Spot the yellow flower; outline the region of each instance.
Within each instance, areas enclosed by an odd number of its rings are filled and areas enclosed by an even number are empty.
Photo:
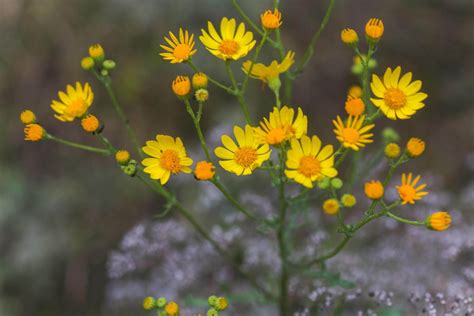
[[[353,207],[356,203],[357,201],[355,196],[351,194],[344,194],[341,199],[341,201],[344,207]]]
[[[173,139],[173,137],[165,135],[156,135],[156,140],[151,140],[146,142],[146,146],[142,148],[144,152],[153,158],[146,158],[141,162],[145,167],[144,172],[149,173],[151,179],[159,180],[162,185],[166,184],[172,174],[177,174],[182,172],[187,173],[191,173],[190,167],[194,161],[191,158],[187,157],[185,148],[180,138]]]
[[[196,179],[205,181],[206,180],[210,180],[214,177],[215,173],[214,168],[215,170],[215,166],[210,162],[205,161],[201,161],[196,164],[196,165],[194,173]]]
[[[383,36],[384,30],[384,25],[381,19],[371,18],[367,23],[365,27],[365,31],[367,36],[369,40],[378,41]]]
[[[419,185],[418,187],[415,187],[422,176],[418,175],[412,182],[412,173],[409,173],[408,176],[404,173],[402,175],[401,186],[396,186],[399,193],[400,199],[402,200],[402,204],[408,204],[406,203],[414,204],[416,200],[421,200],[424,196],[428,195],[428,192],[422,191],[426,186],[426,184]]]
[[[294,109],[284,106],[280,109],[274,107],[273,111],[269,114],[269,118],[264,118],[260,123],[260,127],[254,128],[255,136],[260,144],[277,145],[293,137],[300,138],[307,133],[307,116],[303,114],[302,109],[298,107],[298,113],[296,119],[294,119]]]
[[[281,17],[281,12],[277,9],[275,8],[273,12],[270,10],[268,10],[261,14],[261,23],[264,28],[271,30],[279,28],[282,24]]]
[[[237,60],[247,55],[249,51],[253,48],[256,42],[253,38],[253,33],[249,31],[246,32],[244,23],[240,23],[236,31],[236,20],[224,17],[221,21],[220,26],[220,34],[218,34],[213,24],[209,20],[208,25],[208,31],[201,29],[202,34],[199,38],[209,52],[215,56],[225,61],[230,59]]]
[[[365,106],[364,102],[360,98],[349,95],[345,104],[345,109],[348,114],[352,116],[360,116],[365,110]]]
[[[95,62],[93,58],[88,56],[89,57],[86,57],[82,58],[81,63],[81,67],[85,70],[89,70],[93,68],[95,64]]]
[[[401,67],[397,66],[393,72],[391,68],[387,68],[382,81],[375,73],[372,77],[371,87],[373,94],[378,98],[371,98],[371,100],[375,106],[379,108],[387,117],[393,120],[398,119],[408,119],[418,110],[424,107],[425,105],[422,101],[428,97],[426,93],[419,92],[422,86],[422,81],[418,80],[411,83],[412,73],[409,72],[400,77],[401,71]]]
[[[428,228],[438,231],[443,231],[449,228],[450,225],[452,221],[450,214],[446,212],[438,212],[431,214],[426,220]]]
[[[71,85],[67,85],[66,92],[60,91],[59,90],[58,94],[60,101],[53,100],[51,104],[51,108],[56,112],[55,117],[59,120],[65,122],[70,122],[77,118],[81,118],[86,114],[88,109],[91,105],[93,101],[94,95],[89,84],[85,83],[84,87],[77,81],[75,90]]]
[[[350,85],[348,92],[348,96],[350,96],[354,98],[361,98],[362,96],[362,88],[360,86],[356,85],[352,85],[351,87]]]
[[[21,112],[20,117],[21,122],[26,125],[31,124],[36,122],[36,116],[33,111],[27,110],[25,110]]]
[[[368,198],[373,200],[377,200],[384,196],[384,188],[381,182],[373,180],[366,183],[365,184],[365,193]]]
[[[150,297],[146,297],[143,301],[143,308],[146,310],[151,310],[155,307],[156,303],[156,300],[152,297],[148,296]]]
[[[260,145],[257,140],[254,130],[251,126],[246,125],[245,130],[235,125],[233,131],[238,144],[237,146],[229,135],[223,135],[221,138],[224,147],[216,147],[215,152],[216,156],[222,159],[218,162],[222,168],[237,175],[249,175],[265,161],[269,159],[271,151],[267,144]]]
[[[165,308],[165,312],[170,316],[174,316],[178,314],[179,308],[178,304],[172,301],[167,304],[166,304]]]
[[[322,148],[321,141],[317,136],[310,137],[303,135],[300,140],[293,138],[291,141],[291,148],[287,153],[287,157],[285,174],[288,178],[309,188],[313,188],[313,182],[321,179],[325,176],[331,178],[337,176],[337,171],[334,167],[333,145],[327,145]]]
[[[88,132],[92,133],[97,131],[99,129],[100,123],[97,117],[93,115],[86,115],[81,121],[82,128],[87,132]]]
[[[89,56],[95,59],[100,60],[104,58],[105,54],[104,50],[100,44],[95,44],[89,47]]]
[[[228,306],[228,302],[226,298],[224,297],[219,297],[216,301],[215,307],[220,311],[221,311],[225,310]]]
[[[197,90],[198,89],[207,88],[208,84],[208,79],[207,75],[201,72],[197,73],[195,73],[192,78],[192,84],[193,88]]]
[[[130,154],[128,151],[124,150],[118,150],[115,154],[115,158],[117,162],[121,165],[127,165],[130,160]]]
[[[358,36],[355,30],[348,28],[341,30],[341,39],[343,43],[350,45],[350,44],[354,44],[358,42]]]
[[[418,138],[410,138],[406,145],[408,155],[412,158],[415,158],[423,154],[423,153],[425,149],[425,142],[422,140]]]
[[[280,64],[274,59],[268,67],[263,64],[259,63],[254,64],[250,73],[250,77],[261,80],[267,84],[271,79],[278,78],[280,74],[286,72],[291,66],[294,62],[294,57],[295,53],[290,50]],[[252,61],[248,60],[242,64],[242,69],[246,74],[249,73],[252,63]]]
[[[327,199],[323,204],[323,210],[326,214],[330,215],[334,215],[338,213],[340,206],[338,200],[334,199]]]
[[[34,124],[28,124],[24,129],[25,138],[24,139],[28,141],[39,141],[45,137],[46,133],[44,129],[41,125],[33,123]]]
[[[391,143],[387,144],[384,150],[385,156],[391,159],[397,158],[400,154],[401,150],[398,144],[394,143]]]
[[[172,89],[176,96],[181,97],[185,97],[190,93],[191,87],[191,83],[189,77],[185,76],[177,76],[175,80],[172,83]]]
[[[375,125],[371,124],[364,126],[362,126],[365,116],[356,116],[358,117],[349,116],[348,120],[345,125],[339,116],[337,116],[337,121],[333,119],[333,123],[336,128],[333,132],[336,134],[336,138],[341,142],[344,147],[348,148],[348,147],[356,151],[365,146],[365,144],[374,142],[370,138],[374,135],[366,132],[370,131]]]
[[[179,30],[179,39],[171,32],[169,32],[169,38],[165,37],[163,38],[170,46],[162,45],[159,46],[167,52],[160,53],[164,60],[169,60],[171,64],[180,63],[184,62],[188,60],[197,52],[193,49],[195,44],[194,39],[194,34],[189,35],[188,31],[181,28]]]

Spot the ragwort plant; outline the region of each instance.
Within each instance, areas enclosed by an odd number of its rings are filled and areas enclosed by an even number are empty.
[[[179,75],[171,82],[171,90],[183,104],[194,126],[206,160],[195,162],[188,155],[181,138],[160,133],[143,144],[135,135],[113,89],[111,74],[116,65],[114,61],[106,58],[104,49],[98,44],[89,47],[89,56],[82,58],[81,67],[92,74],[105,89],[135,148],[133,154],[112,144],[104,134],[102,122],[91,113],[94,96],[90,83],[69,85],[50,103],[55,117],[62,122],[80,121],[82,128],[100,141],[101,148],[70,141],[51,134],[39,122],[31,110],[24,110],[19,117],[24,124],[25,141],[49,140],[68,146],[107,156],[112,156],[124,174],[135,178],[167,201],[167,209],[175,209],[236,271],[270,303],[277,304],[280,316],[290,315],[292,308],[292,297],[288,286],[290,278],[309,269],[325,270],[325,263],[341,251],[360,229],[376,219],[387,217],[407,225],[415,225],[437,231],[444,231],[450,226],[451,218],[448,212],[439,211],[422,220],[407,219],[397,214],[396,209],[406,204],[414,204],[428,194],[420,176],[409,172],[403,172],[398,190],[399,199],[389,202],[384,196],[388,184],[394,174],[409,161],[422,155],[425,149],[425,141],[411,137],[404,146],[400,146],[398,134],[392,128],[383,131],[384,146],[383,151],[389,168],[385,177],[364,183],[364,192],[370,203],[367,209],[358,211],[360,219],[350,224],[345,219],[346,213],[357,205],[356,197],[349,191],[341,192],[344,184],[339,169],[349,157],[360,158],[359,153],[374,141],[373,129],[376,121],[409,119],[425,106],[426,93],[421,92],[422,81],[414,80],[411,72],[403,73],[400,66],[387,68],[382,76],[371,74],[376,64],[374,57],[384,33],[384,24],[380,19],[370,18],[365,27],[365,40],[367,51],[363,53],[358,33],[349,27],[342,30],[341,39],[355,55],[352,71],[360,78],[360,86],[353,86],[349,89],[344,109],[346,113],[332,120],[337,146],[323,142],[317,135],[308,135],[308,118],[300,107],[292,105],[292,86],[313,56],[316,43],[329,20],[335,1],[331,0],[323,20],[300,59],[295,59],[295,52],[286,50],[280,35],[283,23],[278,0],[274,1],[273,8],[262,13],[260,23],[253,22],[235,0],[231,1],[244,22],[238,23],[236,19],[223,17],[217,26],[209,20],[206,28],[201,29],[199,39],[204,48],[222,64],[228,76],[228,82],[216,81],[191,60],[198,51],[195,35],[181,27],[176,35],[171,31],[163,38],[161,57],[172,64],[188,64],[193,76]],[[178,173],[190,173],[190,181],[208,181],[216,187],[234,208],[257,224],[273,231],[278,248],[281,268],[278,276],[261,283],[244,271],[219,241],[214,239],[193,211],[186,208],[166,185]],[[292,253],[288,223],[293,215],[289,210],[296,201],[307,202],[318,198],[325,214],[335,217],[337,231],[341,236],[341,240],[317,256],[295,259]],[[262,218],[239,202],[221,180],[220,174],[228,172],[238,176],[252,176],[257,170],[266,173],[278,196],[278,206],[272,218]],[[201,127],[206,103],[213,89],[221,89],[237,99],[246,122],[246,126],[234,126],[232,135],[221,135],[222,146],[212,149],[208,147]],[[269,114],[257,123],[250,115],[246,92],[253,79],[263,82],[274,94],[275,100],[267,104]],[[145,310],[156,310],[159,315],[179,315],[179,304],[162,298],[146,297],[143,303]],[[207,315],[217,315],[228,307],[227,298],[210,296]],[[275,50],[279,58],[268,64],[260,62],[260,53],[265,44]],[[299,193],[291,195],[288,189],[294,183],[300,186]],[[369,169],[374,163],[368,160],[366,164]],[[354,174],[348,166],[348,177]],[[238,74],[234,72],[237,67],[242,71]],[[352,184],[355,179],[346,179]]]

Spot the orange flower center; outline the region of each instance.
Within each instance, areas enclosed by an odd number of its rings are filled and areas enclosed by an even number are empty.
[[[305,156],[301,158],[299,166],[299,172],[305,176],[309,178],[320,174],[321,168],[319,160],[312,156]]]
[[[40,125],[36,124],[31,124],[24,128],[25,134],[25,139],[27,140],[34,141],[38,141],[42,139],[44,135],[44,130]]]
[[[384,100],[388,107],[395,110],[402,108],[406,103],[406,95],[400,89],[396,88],[390,88],[388,89],[387,89],[384,95]]]
[[[255,149],[250,147],[241,147],[235,152],[235,156],[234,158],[235,162],[241,166],[246,168],[250,167],[254,164],[257,159],[257,153]]]
[[[398,188],[399,194],[401,199],[407,202],[413,202],[416,196],[416,191],[414,187],[410,185],[406,184],[404,185],[403,185]]]
[[[360,137],[360,134],[356,129],[352,128],[344,128],[343,132],[342,130],[342,135],[345,141],[351,144],[355,144],[359,141]]]
[[[268,144],[273,145],[278,144],[285,140],[286,136],[285,130],[284,130],[281,128],[276,128],[269,131],[266,137],[266,140]]]
[[[80,117],[85,113],[87,109],[86,102],[82,99],[76,99],[70,103],[66,111],[68,114],[74,117]]]
[[[174,48],[173,52],[173,56],[178,59],[183,59],[185,60],[189,58],[191,50],[190,46],[185,44],[179,44]]]
[[[224,40],[220,45],[219,47],[219,51],[224,54],[227,55],[233,55],[237,53],[240,48],[240,45],[234,40]]]
[[[179,156],[176,150],[168,149],[166,149],[163,153],[160,159],[160,166],[165,169],[170,171],[173,173],[177,173],[181,171],[181,168]]]
[[[365,106],[363,102],[360,98],[351,98],[346,102],[345,107],[346,112],[350,115],[357,116],[361,115],[364,111],[365,110]]]

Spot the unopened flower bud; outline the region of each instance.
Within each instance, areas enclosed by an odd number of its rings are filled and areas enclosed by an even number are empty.
[[[207,101],[209,97],[209,93],[208,90],[204,89],[198,89],[195,93],[195,97],[196,101],[201,102],[201,103]]]
[[[93,58],[91,57],[83,57],[81,61],[81,67],[85,70],[90,70],[95,66],[95,62]]]
[[[338,189],[342,188],[343,184],[343,181],[339,178],[333,178],[331,181],[331,185],[334,189]]]
[[[111,60],[105,60],[102,64],[103,67],[108,70],[113,70],[116,66],[116,65],[115,61]]]

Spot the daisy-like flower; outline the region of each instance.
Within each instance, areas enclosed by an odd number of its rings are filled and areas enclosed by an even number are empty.
[[[294,137],[298,139],[307,133],[307,116],[303,114],[302,108],[298,108],[298,114],[294,120],[295,109],[284,106],[280,109],[274,107],[273,111],[269,114],[269,118],[264,118],[260,123],[260,127],[254,128],[255,136],[260,144],[277,145]]]
[[[169,179],[172,174],[177,174],[182,172],[187,173],[191,173],[192,171],[190,167],[194,161],[187,156],[185,148],[180,138],[178,136],[175,140],[173,137],[165,135],[157,135],[155,140],[146,141],[146,146],[143,147],[143,152],[152,157],[150,158],[146,158],[141,162],[145,167],[144,172],[149,173],[151,179],[159,180],[163,186]]]
[[[325,176],[331,178],[337,177],[337,171],[334,167],[333,145],[327,145],[322,148],[321,140],[316,136],[309,137],[305,135],[303,135],[300,140],[293,138],[291,141],[291,148],[287,153],[287,157],[285,174],[288,178],[309,188],[313,188],[313,182],[321,179]]]
[[[402,200],[402,204],[408,204],[406,203],[414,204],[416,200],[421,200],[424,196],[428,195],[428,192],[422,191],[426,186],[426,184],[419,185],[418,187],[415,187],[422,176],[418,175],[412,182],[412,172],[407,175],[403,172],[401,180],[401,185],[396,187],[399,193],[400,199]]]
[[[222,168],[237,175],[249,175],[265,161],[269,159],[271,152],[271,150],[267,144],[260,145],[255,136],[254,130],[251,126],[246,125],[244,130],[236,125],[233,129],[237,144],[227,135],[223,135],[221,138],[224,147],[216,147],[215,152],[216,156],[222,159],[218,162]]]
[[[164,36],[164,39],[168,44],[170,46],[162,45],[159,46],[167,52],[160,53],[164,60],[169,60],[171,64],[180,63],[184,62],[190,59],[196,52],[194,48],[195,43],[194,40],[194,34],[189,35],[188,31],[181,28],[179,30],[179,39],[171,32],[169,32],[169,38]]]
[[[345,125],[339,116],[337,117],[337,121],[333,119],[333,123],[336,128],[333,132],[336,134],[336,138],[341,142],[344,147],[348,148],[348,147],[356,151],[365,146],[365,144],[374,142],[371,138],[374,135],[371,133],[367,133],[376,125],[371,124],[363,126],[365,116],[355,116],[357,117],[350,116]]]
[[[281,16],[281,12],[277,9],[275,8],[273,12],[271,10],[267,10],[263,13],[261,15],[261,23],[263,27],[269,30],[277,29],[278,28],[282,25]]]
[[[225,61],[230,59],[233,60],[237,60],[247,55],[250,50],[255,46],[256,42],[253,38],[253,33],[249,31],[246,32],[244,23],[240,23],[236,30],[236,20],[224,17],[221,21],[220,26],[220,34],[218,34],[213,24],[209,20],[208,25],[208,31],[201,29],[202,34],[199,38],[209,52],[215,56]]]
[[[55,117],[59,120],[65,122],[70,122],[77,118],[81,118],[86,114],[88,109],[91,105],[93,101],[94,95],[90,86],[87,82],[84,87],[77,81],[75,90],[71,85],[68,85],[66,89],[67,94],[60,90],[58,94],[60,101],[53,100],[51,104],[51,108],[56,112]]]
[[[393,120],[400,119],[408,119],[418,110],[426,105],[422,102],[429,96],[425,93],[419,92],[422,86],[422,81],[418,80],[411,82],[413,73],[409,72],[400,77],[401,73],[401,67],[397,66],[392,72],[392,68],[387,68],[383,77],[383,82],[375,73],[372,77],[371,87],[373,94],[378,98],[371,98],[371,100],[375,106],[379,108],[388,118]]]
[[[253,62],[249,60],[243,63],[242,69],[246,74],[249,73],[251,67],[250,77],[261,80],[267,84],[271,79],[278,78],[280,74],[285,72],[291,67],[294,62],[294,57],[295,53],[290,50],[280,64],[274,59],[268,67],[263,64],[259,63],[254,64],[251,68],[252,63]]]

